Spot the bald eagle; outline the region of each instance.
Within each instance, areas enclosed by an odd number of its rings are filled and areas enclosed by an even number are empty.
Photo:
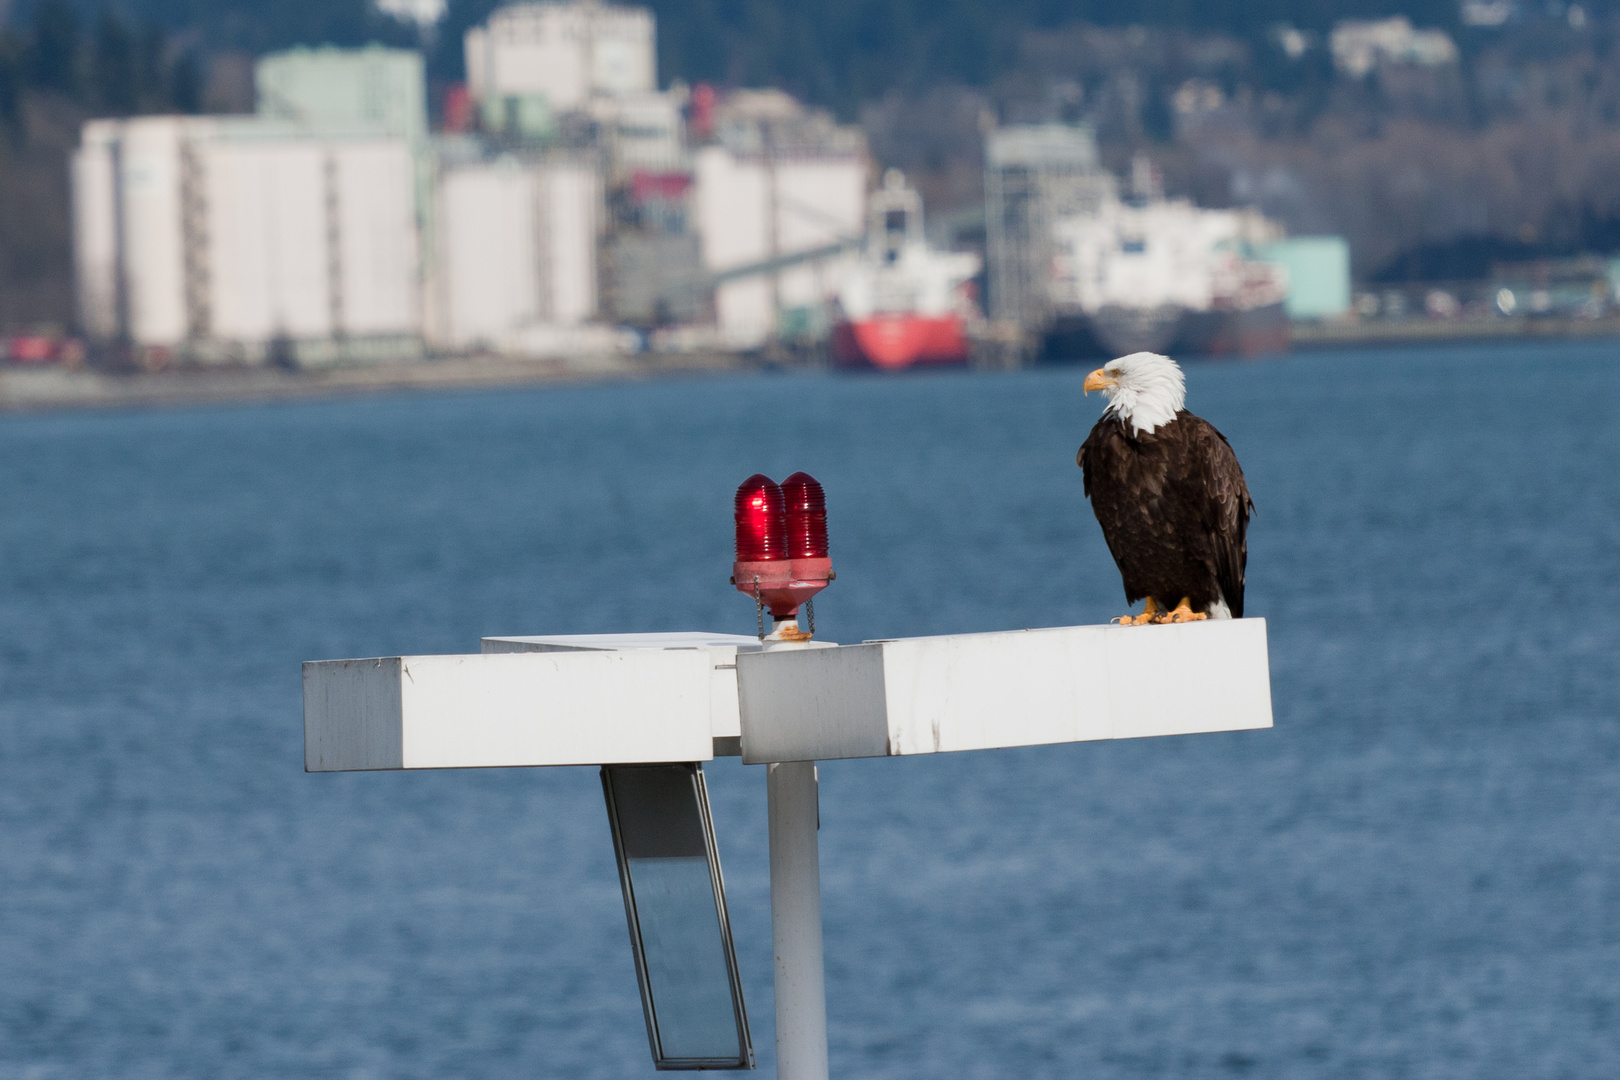
[[[1116,359],[1088,375],[1082,389],[1102,391],[1109,404],[1078,452],[1077,463],[1083,472],[1083,485],[1121,575],[1128,604],[1147,598],[1144,613],[1115,620],[1126,625],[1242,617],[1247,550],[1246,531],[1253,505],[1239,462],[1225,437],[1209,423],[1185,410],[1185,376],[1170,357],[1141,352]]]

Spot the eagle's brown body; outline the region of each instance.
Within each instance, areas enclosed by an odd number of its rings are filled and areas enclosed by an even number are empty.
[[[1121,573],[1128,604],[1150,596],[1166,609],[1187,598],[1193,612],[1208,612],[1223,600],[1232,617],[1242,617],[1247,550],[1246,534],[1252,503],[1242,470],[1227,440],[1210,423],[1182,409],[1151,433],[1137,433],[1129,423],[1105,414],[1079,449],[1077,463],[1083,471],[1084,490],[1092,505],[1108,546]]]

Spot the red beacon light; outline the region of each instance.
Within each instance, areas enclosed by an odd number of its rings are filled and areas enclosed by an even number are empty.
[[[735,499],[736,551],[732,580],[738,590],[754,598],[762,609],[769,608],[776,625],[771,637],[776,640],[808,640],[812,634],[798,628],[798,611],[835,577],[828,554],[824,490],[817,480],[799,471],[779,486],[762,474],[754,474],[738,488]]]
[[[828,546],[824,490],[817,480],[803,472],[795,472],[780,485],[786,504],[786,525],[789,556],[795,560],[828,559]]]
[[[777,561],[787,559],[787,534],[784,493],[776,483],[762,474],[755,474],[747,479],[737,490],[735,498],[736,557],[738,563]]]

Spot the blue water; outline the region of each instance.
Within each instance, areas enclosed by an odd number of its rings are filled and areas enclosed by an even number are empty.
[[[1123,610],[1118,583],[1071,462],[1101,403],[1080,397],[1081,371],[893,379],[758,378],[3,420],[0,432],[0,1078],[635,1077],[651,1073],[600,791],[593,769],[334,775],[303,774],[299,662],[312,658],[475,650],[481,634],[687,629],[751,631],[753,606],[728,588],[730,492],[747,473],[809,470],[827,484],[838,581],[818,606],[818,629],[831,640],[1103,621]],[[1255,493],[1248,609],[1270,622],[1275,730],[822,766],[822,834],[833,1075],[846,1078],[1409,1077],[1587,1078],[1620,1076],[1620,347],[1605,344],[1321,355],[1189,370],[1190,405],[1229,434]],[[709,772],[761,1068],[773,1062],[763,775],[730,759]]]

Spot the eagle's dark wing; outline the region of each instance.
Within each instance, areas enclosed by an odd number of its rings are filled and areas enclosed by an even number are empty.
[[[1178,419],[1178,425],[1187,425],[1183,435],[1190,465],[1189,486],[1185,496],[1196,506],[1210,545],[1209,552],[1218,585],[1234,619],[1243,617],[1247,548],[1247,527],[1253,504],[1241,467],[1228,441],[1215,427],[1199,417],[1184,411]]]
[[[1087,461],[1089,451],[1099,436],[1095,427],[1079,448],[1076,455],[1076,465],[1082,470],[1083,494],[1089,500],[1092,495],[1092,486],[1090,472]]]

